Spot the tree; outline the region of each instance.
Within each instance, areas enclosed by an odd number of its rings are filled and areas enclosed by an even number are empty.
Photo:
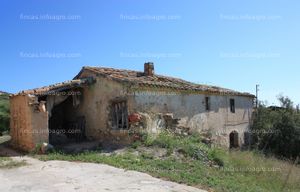
[[[280,95],[276,97],[278,98],[278,100],[280,103],[281,107],[285,108],[286,109],[293,109],[293,105],[294,105],[290,98],[289,97],[285,97],[285,96]]]
[[[300,114],[295,111],[293,106],[293,102],[287,97],[280,96],[278,99],[281,105],[282,109],[277,110],[273,110],[269,108],[264,105],[260,105],[257,111],[257,115],[255,116],[252,128],[253,135],[256,147],[262,150],[266,153],[272,153],[276,155],[280,156],[296,158],[300,153]]]
[[[9,119],[10,121],[9,112],[9,96],[6,94],[1,94],[0,97],[0,133],[6,131],[10,130],[9,129]]]

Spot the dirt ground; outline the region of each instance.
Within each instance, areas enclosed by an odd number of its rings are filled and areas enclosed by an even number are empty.
[[[67,192],[71,191],[82,192],[118,192],[120,191],[133,192],[137,191],[142,192],[205,192],[204,190],[155,178],[147,174],[134,171],[128,171],[103,164],[83,163],[76,162],[56,161],[49,161],[45,162],[26,156],[20,156],[0,146],[0,155],[4,153],[11,154],[11,158],[16,161],[26,161],[28,165],[10,169],[0,169],[0,191],[11,192]]]

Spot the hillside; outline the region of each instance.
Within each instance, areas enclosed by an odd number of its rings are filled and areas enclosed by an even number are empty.
[[[4,92],[0,91],[0,133],[5,132],[3,131],[8,131],[9,127],[9,94]]]
[[[0,95],[9,95],[9,93],[1,91],[0,90]]]

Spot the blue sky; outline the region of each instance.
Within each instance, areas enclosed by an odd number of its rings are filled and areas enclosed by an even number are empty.
[[[222,1],[194,0],[181,1],[177,0],[113,0],[109,1],[99,0],[82,1],[76,0],[34,0],[0,0],[0,47],[1,65],[0,90],[14,93],[20,90],[34,88],[72,79],[79,71],[82,66],[101,66],[139,70],[143,70],[143,63],[147,61],[155,62],[155,73],[178,77],[198,83],[215,85],[246,92],[255,93],[255,85],[260,83],[260,100],[268,100],[269,104],[276,103],[276,97],[279,93],[289,96],[298,104],[300,100],[299,84],[300,58],[300,1],[294,0],[279,0],[275,1],[261,0],[247,0],[243,1],[233,0]]]

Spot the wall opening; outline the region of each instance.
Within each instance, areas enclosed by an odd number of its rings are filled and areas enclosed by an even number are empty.
[[[205,97],[205,107],[206,111],[209,111],[210,109],[210,97]]]
[[[126,100],[122,100],[120,101],[116,101],[112,102],[111,106],[112,122],[112,129],[117,130],[123,129],[127,129],[129,128],[128,123],[128,113],[127,102]]]
[[[85,117],[83,116],[77,116],[76,104],[75,100],[73,96],[69,96],[62,102],[61,103],[54,106],[51,111],[51,116],[49,119],[49,143],[53,145],[58,145],[70,143],[74,143],[82,141],[85,139]]]
[[[230,109],[231,113],[235,113],[235,100],[234,99],[230,99]]]
[[[236,131],[232,131],[229,135],[230,144],[230,148],[235,148],[239,147],[239,139],[238,132]]]

